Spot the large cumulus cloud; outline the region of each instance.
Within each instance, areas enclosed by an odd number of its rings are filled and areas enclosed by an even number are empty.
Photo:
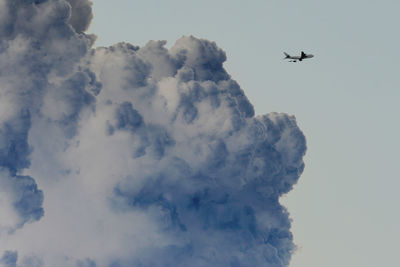
[[[255,116],[253,107],[238,84],[230,76],[222,66],[227,56],[214,42],[189,36],[180,39],[168,50],[164,41],[151,41],[142,47],[121,43],[105,48],[92,48],[94,37],[84,33],[92,19],[91,2],[83,0],[62,0],[22,1],[0,0],[0,21],[5,27],[0,28],[0,200],[0,251],[4,251],[0,264],[8,266],[287,266],[294,248],[289,216],[278,198],[291,190],[304,169],[302,158],[306,150],[305,139],[293,116],[281,113]]]
[[[0,120],[0,163],[1,179],[3,186],[2,191],[7,191],[9,201],[17,212],[15,223],[6,227],[10,231],[20,227],[26,222],[39,219],[43,214],[42,204],[43,194],[32,177],[19,175],[25,170],[31,166],[30,156],[34,148],[28,143],[29,133],[33,122],[39,117],[53,119],[66,127],[73,128],[77,120],[73,118],[77,110],[74,106],[79,105],[78,95],[87,93],[69,85],[79,73],[76,69],[77,64],[87,52],[89,41],[83,36],[77,35],[67,22],[69,18],[70,7],[65,1],[14,1],[2,0],[0,4],[1,8],[0,15],[0,78],[1,95],[0,100],[1,111]],[[65,109],[60,108],[62,115],[54,119],[55,112],[50,111],[48,102],[54,103],[62,94],[70,97],[62,97]]]

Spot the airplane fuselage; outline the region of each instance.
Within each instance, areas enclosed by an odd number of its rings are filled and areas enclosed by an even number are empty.
[[[301,60],[305,59],[314,57],[315,56],[311,54],[307,54],[302,51],[300,56],[291,56],[288,54],[284,52],[285,56],[284,60],[285,59],[291,59],[290,63],[291,62],[303,61]]]

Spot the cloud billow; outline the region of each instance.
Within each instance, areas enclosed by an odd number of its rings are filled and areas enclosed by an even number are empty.
[[[8,267],[14,267],[18,266],[15,264],[17,263],[18,253],[15,251],[5,251],[2,258],[1,257],[0,262],[3,266]]]
[[[189,36],[181,38],[168,50],[164,41],[151,41],[142,47],[121,43],[108,47],[92,48],[94,37],[84,33],[92,19],[91,2],[82,0],[15,1],[0,0],[0,21],[7,25],[0,34],[0,101],[3,106],[0,113],[0,181],[2,185],[0,202],[8,219],[0,223],[0,229],[8,239],[0,247],[4,254],[2,261],[12,266],[46,265],[56,266],[288,266],[294,246],[288,212],[279,202],[279,197],[290,191],[304,169],[303,157],[306,150],[305,137],[297,126],[294,116],[276,112],[256,117],[253,107],[238,84],[230,76],[222,66],[227,56],[214,42]]]
[[[76,69],[82,57],[86,55],[90,42],[85,36],[79,35],[68,25],[71,7],[65,1],[17,1],[1,0],[0,20],[1,24],[0,31],[0,88],[1,92],[0,103],[1,107],[0,124],[0,179],[2,183],[6,184],[2,190],[9,190],[7,199],[4,203],[11,201],[19,219],[15,219],[13,225],[0,223],[0,230],[12,231],[23,226],[24,222],[38,220],[42,217],[44,212],[42,207],[43,193],[37,186],[35,181],[32,177],[20,175],[25,169],[29,169],[31,163],[30,156],[34,148],[29,142],[29,133],[33,123],[39,117],[46,118],[70,128],[66,133],[75,131],[79,111],[83,105],[87,105],[90,94],[86,90],[85,77],[77,80],[76,76],[90,76],[85,73]],[[58,111],[59,117],[53,110],[57,102],[62,102],[63,107]],[[90,77],[86,83],[90,83]]]

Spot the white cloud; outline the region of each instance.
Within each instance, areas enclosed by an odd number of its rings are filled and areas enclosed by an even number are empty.
[[[11,184],[0,199],[5,218],[0,224],[20,229],[14,233],[1,236],[0,251],[18,251],[7,256],[19,266],[37,265],[68,266],[287,266],[294,248],[288,215],[278,200],[280,195],[289,191],[297,181],[304,167],[302,160],[305,150],[305,139],[292,116],[274,113],[255,117],[254,110],[239,85],[233,81],[223,67],[226,55],[215,43],[192,37],[183,37],[169,50],[164,47],[165,41],[151,41],[142,48],[123,43],[107,48],[91,49],[92,38],[83,33],[91,19],[90,3],[86,1],[68,1],[72,8],[71,17],[62,18],[71,11],[65,0],[20,2],[14,6],[0,0],[1,4],[11,12],[9,17],[0,15],[0,19],[14,26],[0,34],[1,42],[7,43],[6,49],[0,51],[0,57],[9,57],[10,61],[0,63],[0,69],[14,74],[12,83],[0,71],[0,101],[9,102],[9,113],[1,114],[0,135],[0,167],[10,174],[0,180]],[[83,4],[82,17],[74,13]],[[34,18],[32,26],[24,22],[30,17]],[[57,15],[50,15],[47,10],[58,10]]]

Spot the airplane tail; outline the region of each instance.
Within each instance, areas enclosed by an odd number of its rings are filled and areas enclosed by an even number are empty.
[[[283,52],[285,56],[285,60],[287,58],[290,58],[290,55],[285,52]]]

